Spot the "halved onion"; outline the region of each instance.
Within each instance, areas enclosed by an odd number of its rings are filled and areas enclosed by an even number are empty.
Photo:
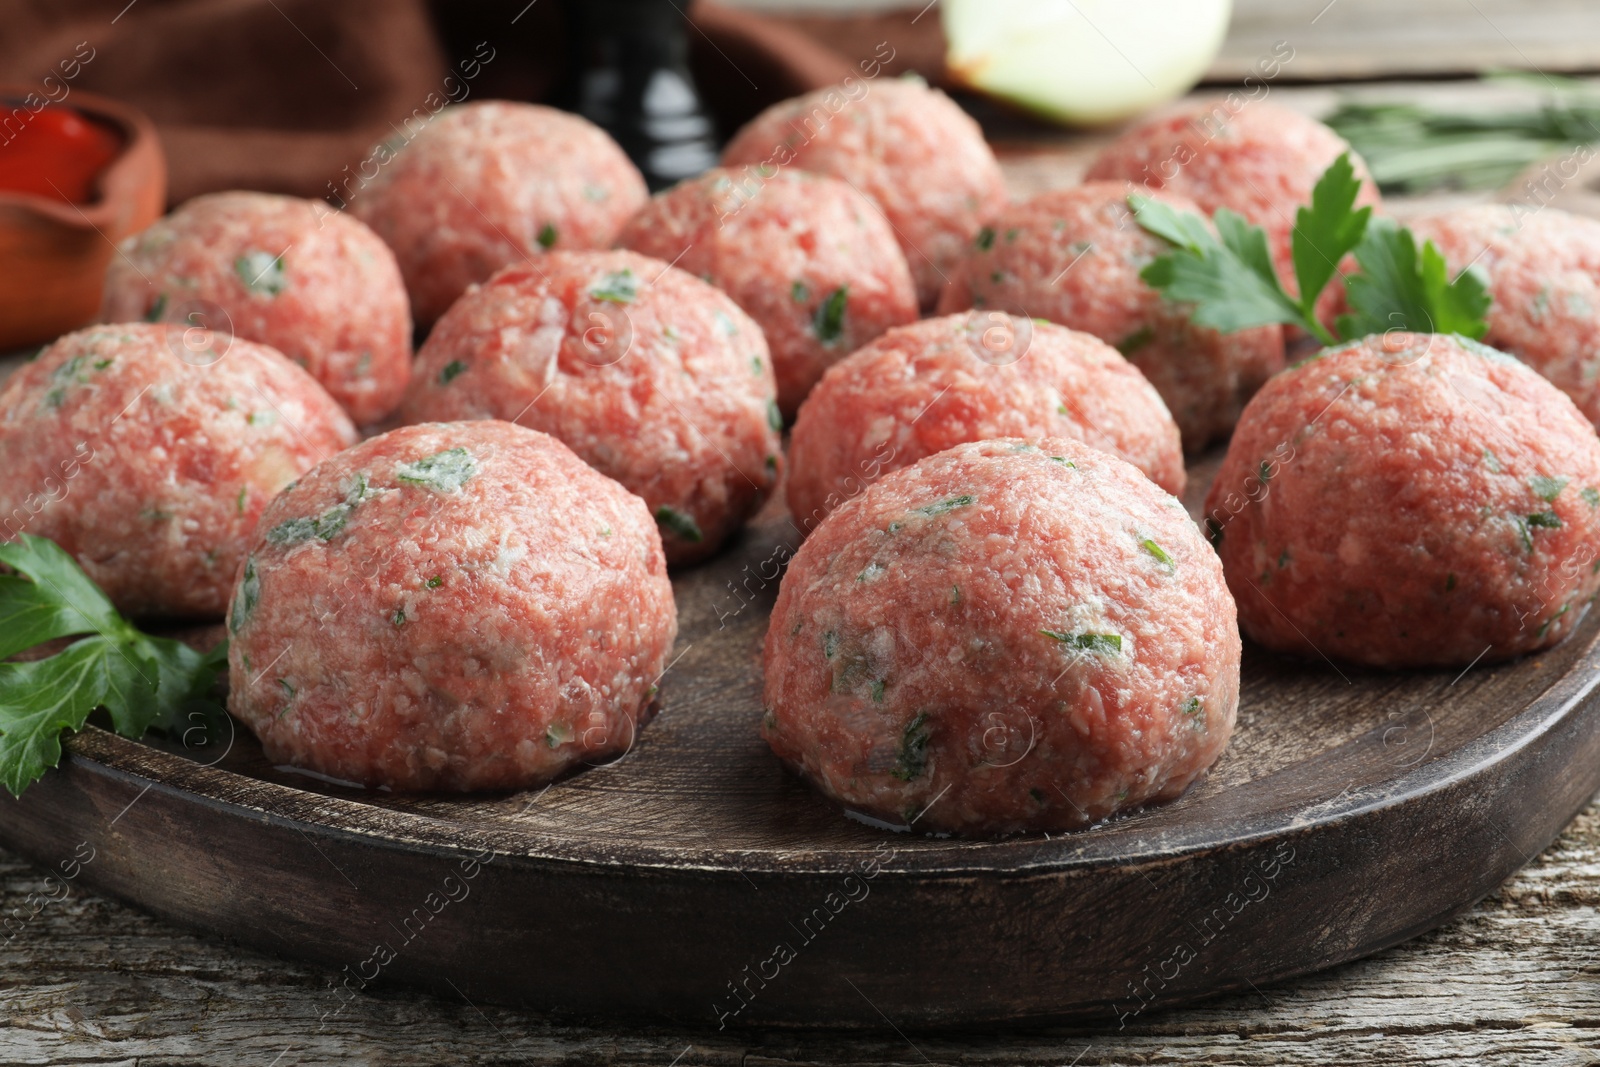
[[[1231,15],[1231,0],[944,0],[942,11],[950,72],[969,86],[1058,121],[1081,125],[1098,125],[1125,119],[1185,92],[1201,78],[1220,46]]]

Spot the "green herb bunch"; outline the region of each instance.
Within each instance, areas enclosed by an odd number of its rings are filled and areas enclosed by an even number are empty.
[[[1347,152],[1330,165],[1316,183],[1310,205],[1299,207],[1290,245],[1298,296],[1289,295],[1274,268],[1265,231],[1231,210],[1221,209],[1214,214],[1215,236],[1202,218],[1138,194],[1127,199],[1139,226],[1177,246],[1145,267],[1140,277],[1171,301],[1193,305],[1192,322],[1227,333],[1275,323],[1297,326],[1326,344],[1396,329],[1425,333],[1453,333],[1479,340],[1485,333],[1490,296],[1479,276],[1466,271],[1451,280],[1444,258],[1430,240],[1419,249],[1412,233],[1389,219],[1372,217],[1372,207],[1354,207],[1361,185]],[[1316,316],[1316,306],[1325,288],[1339,276],[1338,264],[1352,252],[1361,270],[1342,278],[1350,312],[1339,316],[1334,334]]]
[[[1547,98],[1539,106],[1459,112],[1414,104],[1346,102],[1324,120],[1365,159],[1376,183],[1386,192],[1419,193],[1442,188],[1493,189],[1502,186],[1531,164],[1563,151],[1572,152],[1600,140],[1600,92],[1594,84],[1575,79],[1518,72],[1501,72],[1489,75],[1492,81],[1528,84]]]
[[[144,634],[123,617],[68,553],[49,540],[23,533],[17,540],[0,545],[0,562],[16,573],[0,574],[0,660],[58,638],[86,635],[50,657],[24,662],[0,662],[0,781],[15,797],[60,761],[62,733],[81,729],[95,708],[105,708],[117,733],[136,739],[151,728],[182,729],[192,702],[207,695],[226,660],[226,643],[204,655],[176,641]]]

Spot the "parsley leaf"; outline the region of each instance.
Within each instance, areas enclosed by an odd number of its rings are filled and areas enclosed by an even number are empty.
[[[1308,317],[1314,317],[1317,298],[1336,272],[1338,263],[1360,243],[1367,231],[1372,209],[1369,205],[1356,211],[1354,205],[1362,186],[1347,152],[1340,155],[1323,173],[1314,187],[1311,205],[1298,208],[1291,243],[1292,258],[1300,295],[1300,310]]]
[[[849,286],[845,285],[833,290],[816,310],[813,325],[816,336],[825,345],[838,341],[842,336]]]
[[[1196,215],[1180,212],[1150,198],[1134,195],[1128,201],[1141,227],[1179,246],[1175,251],[1156,258],[1141,271],[1141,278],[1171,301],[1195,304],[1191,321],[1226,333],[1276,322],[1300,325],[1322,338],[1332,340],[1314,319],[1308,321],[1296,301],[1285,292],[1273,268],[1263,232],[1226,208],[1218,211],[1215,217],[1220,242]]]
[[[1299,297],[1289,296],[1274,270],[1264,231],[1225,208],[1214,214],[1215,237],[1200,218],[1136,194],[1127,200],[1140,227],[1172,243],[1176,249],[1156,258],[1141,271],[1141,278],[1172,302],[1192,304],[1191,322],[1227,333],[1274,323],[1298,326],[1325,344],[1397,329],[1481,338],[1488,331],[1484,317],[1491,299],[1480,277],[1466,271],[1451,280],[1443,255],[1428,241],[1419,250],[1412,232],[1387,219],[1372,218],[1370,207],[1354,208],[1362,184],[1347,153],[1332,163],[1315,184],[1310,205],[1299,207],[1290,247]],[[1339,317],[1336,337],[1318,319],[1314,310],[1325,287],[1336,280],[1345,286],[1351,313]],[[1361,271],[1341,279],[1336,265],[1352,251]]]
[[[1048,630],[1039,630],[1040,634],[1051,638],[1065,645],[1082,651],[1113,655],[1121,653],[1122,645],[1121,634],[1086,633],[1065,633]]]
[[[1445,260],[1431,241],[1424,243],[1420,256],[1412,233],[1388,219],[1374,219],[1355,254],[1362,271],[1346,279],[1346,290],[1352,313],[1340,316],[1337,324],[1340,334],[1348,339],[1398,328],[1423,333],[1453,333],[1476,340],[1488,331],[1483,317],[1491,299],[1479,276],[1465,271],[1452,282],[1448,278]]]
[[[395,469],[395,480],[408,484],[415,485],[443,494],[457,491],[479,471],[477,461],[465,448],[457,447],[429,455],[410,463],[398,464]]]
[[[639,289],[637,278],[630,269],[625,268],[620,271],[609,273],[589,289],[589,296],[594,300],[622,304],[631,303],[636,299]]]
[[[891,776],[902,781],[911,781],[925,772],[928,760],[928,748],[931,740],[932,728],[927,712],[919,712],[904,728],[895,766],[890,771]]]
[[[0,782],[15,796],[60,761],[62,732],[80,730],[95,707],[105,707],[117,732],[136,739],[152,726],[171,728],[180,724],[185,704],[208,691],[225,662],[226,644],[205,655],[177,642],[144,634],[122,617],[66,551],[45,539],[22,533],[18,540],[0,545],[0,561],[18,573],[0,577],[0,655],[7,656],[56,638],[90,634],[54,655],[34,661],[0,663]]]
[[[703,533],[692,516],[669,506],[663,505],[657,508],[654,516],[659,526],[682,540],[692,543],[699,543],[703,541]]]
[[[970,494],[963,494],[913,509],[913,513],[929,517],[940,515],[973,504],[976,498]]]
[[[275,297],[284,291],[288,286],[283,256],[261,251],[249,251],[235,259],[234,270],[239,279],[250,291]]]
[[[60,736],[64,731],[80,729],[104,693],[103,658],[94,640],[79,642],[53,657],[28,663],[6,664],[0,675],[0,779],[15,797],[60,761]]]
[[[1154,539],[1143,539],[1140,543],[1142,548],[1159,562],[1170,570],[1175,568],[1174,560]]]
[[[1553,477],[1536,475],[1529,478],[1529,486],[1537,497],[1547,502],[1554,502],[1571,479],[1563,477]]]

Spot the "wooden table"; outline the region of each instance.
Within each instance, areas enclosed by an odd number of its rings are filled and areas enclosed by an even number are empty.
[[[339,1010],[335,975],[197,938],[126,907],[72,888],[51,893],[40,869],[0,852],[0,971],[0,1064],[303,1064],[564,1063],[923,1063],[1092,1065],[1193,1064],[1571,1065],[1600,1064],[1600,805],[1591,805],[1557,842],[1464,918],[1375,957],[1253,994],[1166,1013],[1146,1012],[1121,1031],[1112,1028],[953,1035],[896,1032],[892,1019],[883,1034],[689,1032],[567,1025],[527,1013],[391,990],[358,997]],[[1096,139],[1043,136],[1032,144],[1003,143],[1009,175],[1020,193],[1073,182]],[[1240,3],[1240,22],[1223,58],[1250,54],[1250,41],[1273,37],[1260,2]],[[1593,20],[1591,0],[1585,4],[1524,4],[1539,16],[1516,32]],[[1283,87],[1276,99],[1315,112],[1332,101],[1329,89]],[[1583,40],[1553,31],[1549,40],[1573,54],[1600,56],[1600,33]],[[1412,85],[1404,90],[1474,100],[1477,87]],[[1509,4],[1479,0],[1477,5],[1504,26]],[[1345,0],[1346,11],[1374,11],[1372,0]],[[1404,214],[1436,203],[1394,205]],[[1297,1],[1293,17],[1315,13]],[[1341,72],[1330,49],[1327,69]]]
[[[1043,1065],[1382,1065],[1568,1067],[1600,1063],[1600,805],[1591,805],[1556,843],[1466,917],[1375,957],[1281,986],[1185,1010],[1144,1014],[1119,1033],[1116,1029],[954,1035],[885,1032],[879,1035],[641,1031],[559,1025],[532,1014],[397,991],[358,997],[336,1016],[335,975],[201,940],[111,901],[74,891],[46,905],[0,947],[0,1062],[8,1064],[204,1064],[290,1067],[295,1064],[680,1064],[853,1063]],[[0,905],[8,916],[46,890],[41,871],[0,853]]]

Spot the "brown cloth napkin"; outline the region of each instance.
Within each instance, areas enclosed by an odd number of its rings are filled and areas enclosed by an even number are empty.
[[[473,98],[544,100],[566,72],[569,54],[560,0],[198,0],[78,0],[70,5],[43,0],[0,0],[0,80],[6,92],[38,91],[59,102],[78,89],[122,99],[147,113],[158,127],[170,163],[169,202],[226,188],[249,188],[307,196],[328,195],[343,174],[407,117]],[[897,56],[886,70],[938,71],[943,50],[935,16],[915,20],[916,8],[881,16],[839,19],[766,17],[708,2],[689,6],[691,61],[701,91],[725,135],[769,103],[843,79],[884,40],[892,41]]]

